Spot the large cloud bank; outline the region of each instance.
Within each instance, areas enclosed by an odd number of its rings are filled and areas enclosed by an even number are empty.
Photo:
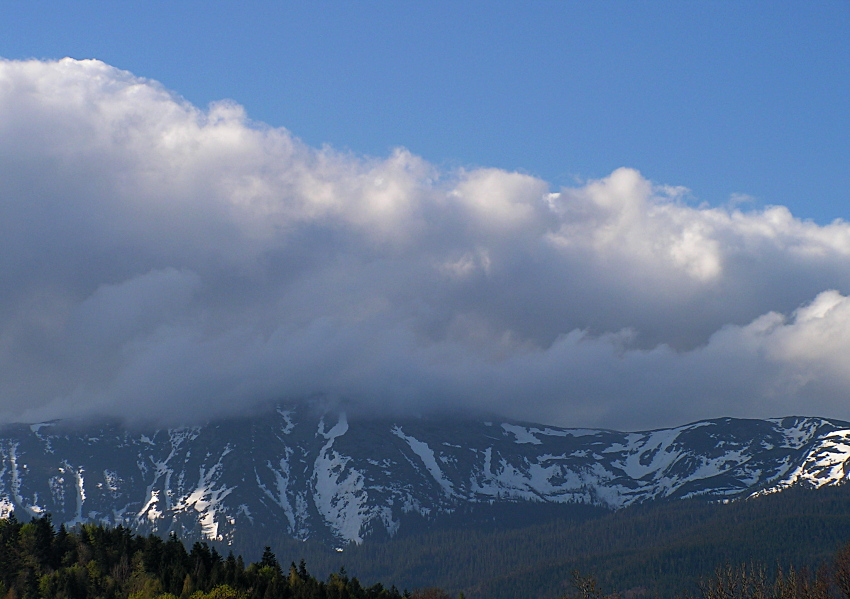
[[[0,62],[0,420],[18,422],[96,414],[169,423],[240,412],[270,400],[324,397],[369,410],[481,409],[549,423],[630,428],[657,426],[722,415],[763,417],[801,413],[850,418],[850,225],[839,220],[825,227],[793,217],[783,206],[758,210],[697,206],[684,200],[684,190],[656,185],[626,167],[577,187],[558,190],[531,176],[491,169],[444,172],[401,149],[380,160],[307,147],[288,132],[251,123],[238,105],[221,102],[201,111],[156,84],[96,61],[55,61]]]

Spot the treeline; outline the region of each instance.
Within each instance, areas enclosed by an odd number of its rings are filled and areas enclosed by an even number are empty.
[[[731,582],[723,588],[740,589],[762,579],[765,597],[827,597],[822,594],[770,595],[778,575],[822,590],[824,577],[814,580],[819,564],[829,563],[836,551],[850,539],[850,485],[817,491],[798,490],[725,505],[691,499],[633,508],[594,517],[558,518],[530,526],[453,526],[418,534],[409,534],[387,542],[369,542],[338,552],[313,543],[246,534],[240,537],[242,545],[234,547],[199,542],[186,546],[176,537],[143,536],[121,527],[110,529],[92,525],[55,529],[47,516],[24,524],[14,519],[0,520],[0,599],[73,598],[167,599],[342,598],[412,598],[447,599],[461,592],[471,599],[558,598],[569,592],[572,570],[596,574],[600,587],[619,592],[624,597],[656,597],[695,596],[719,565],[757,562],[767,565],[759,571],[723,570]],[[307,572],[304,557],[314,572],[336,572],[322,581]],[[732,599],[743,596],[724,591],[712,599]],[[424,588],[409,594],[395,587]],[[833,596],[838,584],[831,578]]]
[[[273,552],[267,548],[258,562],[247,565],[231,552],[225,557],[207,543],[195,542],[189,552],[175,535],[163,539],[154,535],[140,536],[123,527],[107,528],[99,525],[85,524],[69,530],[63,525],[56,531],[49,516],[34,519],[28,523],[21,523],[13,516],[0,522],[0,597],[7,599],[385,599],[417,598],[451,599],[439,589],[425,589],[411,594],[377,584],[365,587],[354,577],[349,577],[343,569],[323,581],[309,574],[303,561],[284,570]]]

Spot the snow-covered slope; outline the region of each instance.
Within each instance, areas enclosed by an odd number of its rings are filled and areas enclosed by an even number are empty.
[[[578,503],[617,508],[648,501],[703,496],[713,499],[742,498],[799,485],[818,487],[843,483],[850,473],[850,424],[815,418],[789,418],[767,421],[724,419],[699,422],[676,428],[634,433],[454,419],[350,420],[341,412],[319,413],[308,407],[281,409],[254,419],[221,422],[201,427],[131,433],[113,424],[79,431],[61,423],[6,427],[0,433],[0,518],[15,513],[19,519],[51,512],[55,521],[73,524],[87,521],[126,525],[142,532],[170,532],[227,542],[237,541],[239,533],[257,527],[273,527],[299,539],[360,543],[376,532],[392,536],[415,520],[426,523],[441,515],[477,505],[508,503]]]

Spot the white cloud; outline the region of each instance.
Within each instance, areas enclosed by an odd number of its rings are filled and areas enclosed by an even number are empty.
[[[676,423],[705,416],[816,413],[849,418],[850,363],[850,226],[841,220],[823,227],[794,217],[784,206],[748,211],[730,207],[693,206],[684,188],[654,184],[632,169],[620,168],[606,178],[554,191],[541,179],[491,168],[444,172],[400,148],[382,161],[308,147],[285,131],[250,122],[240,106],[225,101],[200,110],[154,83],[95,61],[0,62],[0,419],[63,417],[87,413],[176,420],[244,409],[253,403],[323,394],[371,407],[400,410],[466,406],[566,424],[634,427]]]

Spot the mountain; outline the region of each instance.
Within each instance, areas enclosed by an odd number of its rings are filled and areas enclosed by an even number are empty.
[[[594,506],[614,510],[636,504],[696,497],[724,501],[778,492],[791,487],[836,485],[847,480],[850,463],[850,423],[824,419],[796,417],[768,420],[715,419],[674,428],[640,432],[558,428],[511,421],[429,417],[396,419],[351,418],[341,411],[319,411],[309,406],[283,406],[258,416],[194,427],[133,432],[113,423],[77,427],[61,422],[6,426],[0,432],[0,516],[31,517],[51,512],[56,523],[95,522],[126,526],[143,533],[175,533],[185,538],[199,538],[233,544],[242,532],[266,530],[338,546],[397,535],[454,514],[513,507],[527,513],[550,506]]]

